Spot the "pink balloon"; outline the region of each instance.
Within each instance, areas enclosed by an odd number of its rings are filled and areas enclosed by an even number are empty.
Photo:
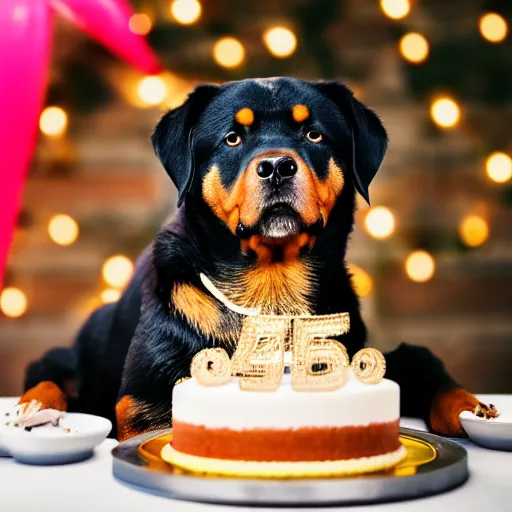
[[[7,255],[19,207],[25,176],[33,154],[37,133],[38,120],[44,96],[51,43],[52,9],[59,11],[116,54],[145,73],[153,74],[161,71],[161,67],[143,36],[132,33],[129,28],[129,20],[133,12],[126,0],[0,0],[0,153],[2,160],[0,168],[0,285],[1,289]]]
[[[44,96],[51,42],[52,14],[45,0],[0,0],[0,153],[2,161],[0,168],[0,288],[1,288],[7,255],[20,203],[25,176],[32,157],[37,135],[38,121]]]
[[[53,7],[117,55],[143,72],[150,74],[155,74],[161,72],[161,67],[143,36],[135,34],[129,30],[129,19],[134,12],[131,8],[127,0],[47,0]]]

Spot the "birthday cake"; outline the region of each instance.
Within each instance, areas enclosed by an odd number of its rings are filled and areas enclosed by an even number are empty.
[[[399,440],[399,386],[387,378],[371,384],[360,381],[352,369],[347,369],[347,375],[343,386],[333,390],[305,392],[293,390],[291,374],[283,375],[279,386],[275,391],[242,390],[237,376],[220,385],[204,386],[194,377],[174,387],[172,408],[173,424],[172,442],[162,450],[163,459],[182,468],[196,472],[251,477],[282,477],[337,476],[380,471],[392,467],[404,458],[406,452]]]

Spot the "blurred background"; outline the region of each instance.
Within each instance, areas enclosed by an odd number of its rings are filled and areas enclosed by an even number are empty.
[[[512,137],[512,38],[509,32],[512,12],[511,0],[134,0],[130,31],[146,36],[167,71],[155,76],[144,76],[108,53],[72,24],[59,18],[54,31],[50,81],[40,122],[40,132],[9,257],[4,289],[0,296],[0,396],[21,393],[25,365],[51,347],[71,345],[82,321],[99,304],[116,300],[130,276],[134,260],[175,208],[176,191],[152,152],[149,136],[162,111],[180,104],[195,84],[253,77],[287,75],[310,79],[339,79],[352,87],[358,98],[378,112],[390,134],[390,150],[371,188],[372,209],[361,201],[348,257],[374,347],[389,351],[401,341],[429,346],[463,385],[476,392],[512,392]]]

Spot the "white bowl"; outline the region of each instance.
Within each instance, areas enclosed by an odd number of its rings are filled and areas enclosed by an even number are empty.
[[[3,440],[2,431],[6,428],[4,424],[4,419],[5,421],[9,418],[6,418],[5,414],[11,411],[15,406],[18,402],[18,398],[14,397],[0,397],[0,457],[11,457],[4,445]]]
[[[512,451],[512,410],[501,410],[498,404],[498,408],[500,415],[498,418],[488,419],[481,418],[466,410],[460,414],[460,419],[463,427],[472,442],[483,447],[499,450]]]
[[[33,428],[30,432],[16,427],[5,427],[0,431],[1,445],[15,460],[22,463],[40,465],[64,464],[81,461],[88,458],[92,455],[94,448],[103,442],[111,430],[112,426],[111,422],[104,418],[87,414],[71,413],[66,413],[60,422],[61,427],[71,429],[72,433],[66,433],[61,428],[47,427]]]

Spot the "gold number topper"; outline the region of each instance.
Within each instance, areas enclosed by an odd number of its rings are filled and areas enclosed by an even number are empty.
[[[294,319],[293,347],[292,388],[297,391],[321,391],[334,390],[343,386],[348,378],[349,360],[348,354],[344,346],[335,340],[329,339],[329,336],[335,336],[344,334],[350,330],[350,322],[348,313],[341,313],[332,315],[303,317]]]
[[[292,353],[292,388],[297,391],[324,391],[337,389],[343,386],[348,378],[349,356],[344,346],[329,337],[344,334],[349,331],[350,321],[347,312],[333,315],[296,317],[274,316],[250,316],[245,319],[239,343],[232,360],[222,348],[212,348],[201,351],[192,359],[191,374],[202,386],[217,386],[228,382],[232,375],[239,377],[239,385],[242,390],[272,391],[277,389],[282,381],[284,366],[284,353],[287,342],[291,337]],[[356,353],[350,365],[357,379],[368,384],[376,384],[383,379],[386,369],[385,359],[377,349],[365,348]],[[294,322],[292,335],[290,336],[292,321]]]
[[[191,376],[196,378],[197,382],[203,386],[218,386],[226,383],[230,381],[232,377],[231,372],[231,361],[226,351],[220,348],[209,348],[201,351],[194,356],[191,363]]]
[[[372,348],[365,348],[358,351],[354,356],[352,360],[351,367],[357,379],[368,384],[377,384],[383,379],[386,371],[386,364],[385,359],[382,353],[376,349]]]
[[[289,329],[289,318],[281,316],[262,315],[245,317],[238,346],[232,358],[232,375],[239,377],[240,389],[245,390],[272,391],[277,389],[282,381],[284,365],[284,348]]]

